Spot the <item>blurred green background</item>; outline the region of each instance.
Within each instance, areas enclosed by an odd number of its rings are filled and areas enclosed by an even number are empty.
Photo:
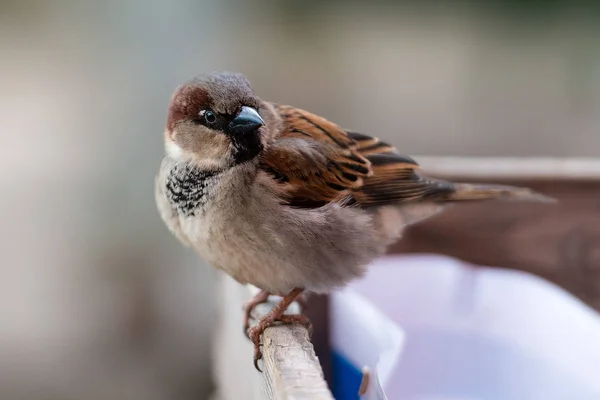
[[[215,313],[214,272],[176,242],[160,221],[153,201],[153,179],[163,153],[162,136],[167,105],[174,87],[200,72],[225,69],[246,73],[261,98],[306,108],[354,130],[377,135],[394,143],[403,152],[414,155],[539,156],[600,156],[600,7],[555,1],[419,2],[227,0],[214,2],[185,0],[29,1],[0,1],[0,166],[2,234],[0,296],[0,399],[204,399],[211,387],[210,339]]]

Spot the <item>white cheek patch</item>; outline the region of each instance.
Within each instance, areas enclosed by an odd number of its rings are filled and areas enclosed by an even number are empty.
[[[167,154],[171,157],[175,159],[181,159],[183,156],[183,150],[175,143],[171,140],[167,140],[165,146]]]
[[[209,170],[214,169],[221,169],[227,166],[226,159],[208,158],[201,158],[193,157],[192,160],[198,168],[203,169]]]
[[[184,150],[172,140],[168,139],[165,142],[165,150],[168,156],[175,160],[185,162],[193,162],[199,169],[220,169],[230,165],[230,154],[222,157],[217,157],[213,154],[194,154]]]

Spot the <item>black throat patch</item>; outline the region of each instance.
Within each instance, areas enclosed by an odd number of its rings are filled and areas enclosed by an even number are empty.
[[[207,200],[212,180],[219,173],[214,171],[206,171],[200,170],[188,164],[183,165],[177,165],[172,168],[166,180],[166,194],[169,201],[174,208],[180,213],[186,216],[193,216],[200,212]]]
[[[240,135],[231,134],[227,133],[231,138],[234,149],[234,163],[237,165],[253,159],[260,154],[263,148],[260,136],[258,132],[256,132]]]

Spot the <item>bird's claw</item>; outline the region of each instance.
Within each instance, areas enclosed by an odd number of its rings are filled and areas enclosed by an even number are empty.
[[[261,346],[261,336],[264,331],[268,326],[262,327],[262,324],[259,323],[258,325],[254,327],[247,330],[246,334],[251,341],[253,342],[254,346],[254,365],[257,370],[262,373],[262,371],[258,365],[258,361],[262,358],[262,353],[260,348]]]
[[[261,368],[259,367],[258,363],[262,358],[262,353],[260,349],[260,343],[257,345],[256,343],[255,345],[253,361],[254,366],[257,371],[261,373],[263,372]]]
[[[267,328],[280,324],[298,324],[304,326],[307,330],[310,338],[312,334],[312,324],[307,316],[303,314],[285,314],[273,319],[266,319],[259,321],[259,323],[245,332],[254,345],[254,367],[260,372],[262,372],[258,365],[258,361],[262,359],[261,344],[261,336]]]
[[[247,330],[247,335],[254,345],[254,366],[260,372],[262,372],[258,365],[258,360],[262,359],[262,353],[260,348],[261,344],[261,337],[264,331],[278,322],[283,324],[300,323],[310,328],[310,322],[307,317],[301,314],[293,315],[283,315],[292,302],[298,298],[302,293],[304,289],[300,288],[294,288],[288,295],[284,296],[282,300],[266,315],[254,326]],[[249,322],[249,317],[252,310],[255,306],[268,300],[269,293],[264,290],[252,298],[246,307],[246,318],[244,321],[244,328]]]

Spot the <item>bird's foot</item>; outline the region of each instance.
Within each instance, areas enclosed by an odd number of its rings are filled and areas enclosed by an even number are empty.
[[[260,319],[256,325],[247,331],[248,336],[254,345],[254,365],[257,370],[262,372],[258,366],[258,362],[262,357],[262,353],[260,349],[261,343],[261,336],[266,329],[279,323],[285,324],[298,323],[305,325],[311,331],[311,327],[310,322],[307,317],[301,314],[288,315],[284,315],[285,312],[290,305],[299,298],[303,291],[301,288],[294,288],[288,295],[284,296],[280,302],[268,313],[264,317]],[[261,300],[263,297],[255,296],[256,300]],[[253,307],[257,305],[252,306],[252,299],[248,306]]]
[[[254,367],[260,372],[262,372],[258,365],[258,361],[262,359],[261,344],[261,337],[265,330],[270,327],[279,325],[298,324],[304,326],[308,330],[309,338],[312,334],[312,323],[306,315],[302,314],[284,314],[277,317],[273,318],[268,315],[263,318],[254,326],[248,330],[248,336],[254,345]]]

